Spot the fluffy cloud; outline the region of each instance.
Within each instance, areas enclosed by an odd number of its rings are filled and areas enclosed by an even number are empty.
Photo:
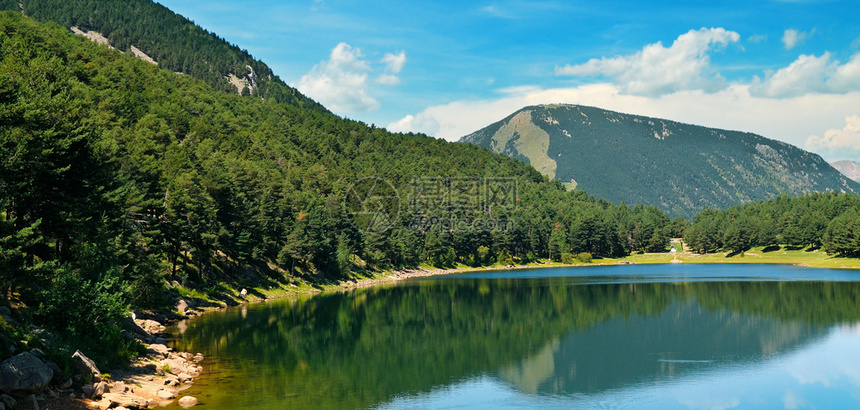
[[[855,115],[845,117],[845,126],[840,129],[831,129],[824,132],[823,137],[815,135],[810,136],[806,141],[805,146],[808,149],[818,151],[826,151],[834,154],[838,152],[847,150],[860,151],[860,116]]]
[[[581,76],[608,76],[624,93],[654,97],[689,90],[702,90],[708,92],[715,92],[727,87],[726,79],[710,67],[709,52],[713,49],[737,42],[741,39],[738,33],[720,28],[692,30],[676,39],[670,47],[664,47],[660,42],[646,46],[640,51],[630,55],[588,60],[585,64],[556,67],[556,75]]]
[[[308,73],[302,77],[297,87],[301,92],[318,101],[333,111],[339,113],[359,113],[372,111],[379,108],[379,102],[367,94],[367,81],[368,73],[371,69],[368,63],[362,59],[360,49],[352,47],[346,43],[340,43],[332,51],[328,60],[321,61]]]
[[[399,74],[402,70],[406,62],[406,55],[405,51],[402,51],[397,54],[390,53],[386,53],[382,59],[381,62],[387,65],[387,70],[394,74]]]
[[[784,33],[782,41],[786,50],[792,49],[805,40],[809,34],[805,32],[800,32],[795,29],[787,29]]]
[[[521,108],[530,105],[560,103],[589,105],[622,112],[650,116],[716,128],[748,131],[803,147],[810,135],[821,135],[824,130],[840,127],[845,123],[845,118],[857,114],[860,106],[860,92],[840,94],[815,94],[779,99],[754,96],[747,85],[732,85],[719,92],[684,91],[658,97],[635,96],[623,93],[619,86],[609,84],[594,84],[568,88],[542,89],[534,87],[511,88],[497,99],[472,101],[457,101],[442,105],[433,106],[388,125],[389,130],[400,132],[420,132],[453,141],[500,120]],[[830,159],[853,159],[842,155]],[[860,161],[860,152],[854,157]]]
[[[860,53],[854,55],[849,62],[842,64],[829,53],[825,52],[821,57],[810,55],[802,55],[790,65],[766,76],[764,80],[755,77],[750,91],[757,96],[776,98],[792,97],[804,95],[810,93],[825,93],[838,94],[856,91],[860,90]]]
[[[380,62],[386,65],[386,73],[379,76],[376,80],[377,84],[388,85],[396,85],[400,84],[400,79],[398,75],[402,70],[406,62],[406,55],[404,50],[396,54],[390,53],[386,53]]]

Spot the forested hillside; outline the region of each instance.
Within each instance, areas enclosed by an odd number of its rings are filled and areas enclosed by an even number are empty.
[[[277,77],[267,65],[255,59],[245,51],[196,25],[192,22],[161,5],[150,0],[28,0],[20,2],[16,0],[0,0],[0,10],[20,11],[19,4],[23,6],[23,14],[43,22],[52,21],[69,28],[76,27],[82,30],[99,32],[109,40],[111,46],[128,53],[133,45],[154,59],[163,68],[202,79],[214,89],[232,93],[241,93],[306,108],[325,111],[324,107],[289,86]],[[229,81],[232,75],[241,85],[241,91]]]
[[[690,218],[705,208],[722,208],[750,202],[772,199],[782,192],[794,195],[832,190],[838,192],[860,192],[860,184],[842,175],[817,155],[787,144],[750,133],[713,129],[666,120],[614,112],[592,107],[569,105],[544,105],[525,108],[498,122],[465,137],[463,141],[479,145],[530,163],[545,175],[614,203],[643,204],[656,206],[672,215]]]
[[[275,279],[341,278],[363,270],[431,265],[513,263],[548,257],[557,260],[627,254],[632,251],[661,250],[687,226],[683,220],[672,221],[657,208],[616,206],[578,191],[568,192],[524,163],[473,145],[450,143],[421,135],[394,134],[319,110],[221,92],[200,81],[91,42],[58,25],[38,23],[15,12],[0,13],[0,215],[0,287],[29,308],[34,321],[62,333],[69,346],[83,346],[89,355],[105,360],[134,348],[120,336],[120,322],[128,307],[160,305],[166,281],[209,287],[253,275]],[[368,223],[366,216],[383,219],[382,224]],[[377,186],[391,188],[383,195],[373,189]],[[377,181],[369,188],[361,181]]]
[[[820,248],[830,254],[851,257],[860,257],[860,195],[829,192],[793,197],[783,194],[772,200],[736,206],[723,210],[707,209],[697,215],[693,224],[685,233],[685,240],[690,248],[697,252],[716,252],[721,250],[734,253],[740,253],[757,246],[776,249],[781,245],[816,249]]]

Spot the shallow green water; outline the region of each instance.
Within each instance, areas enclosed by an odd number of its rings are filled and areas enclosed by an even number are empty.
[[[458,275],[408,281],[395,285],[246,306],[208,314],[177,328],[176,348],[205,354],[204,373],[185,394],[195,395],[206,408],[227,409],[332,408],[568,408],[572,407],[701,408],[857,408],[860,398],[860,272],[759,265],[638,265],[626,266],[522,270]]]

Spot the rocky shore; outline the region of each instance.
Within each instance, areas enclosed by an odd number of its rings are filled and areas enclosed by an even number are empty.
[[[63,372],[57,364],[49,361],[39,349],[18,352],[0,364],[0,410],[36,409],[146,409],[166,405],[176,401],[183,407],[191,407],[198,403],[195,397],[182,397],[182,393],[204,369],[198,364],[204,359],[202,355],[175,351],[166,345],[165,318],[161,317],[161,321],[150,318],[129,318],[128,328],[133,329],[127,337],[136,337],[146,345],[146,352],[127,367],[103,372],[83,352],[77,351],[71,356],[76,366],[72,377],[64,377]],[[6,321],[15,321],[11,309],[5,308],[1,313]],[[24,347],[11,342],[12,349],[20,350]]]
[[[0,363],[0,410],[101,409],[149,409],[176,403],[183,407],[191,407],[199,403],[195,397],[181,395],[205,369],[200,365],[204,357],[199,353],[173,351],[167,343],[171,336],[165,326],[177,320],[193,318],[208,311],[221,309],[242,303],[255,302],[287,296],[291,293],[277,293],[266,296],[253,296],[243,290],[238,296],[217,304],[191,298],[178,298],[171,318],[162,313],[138,312],[126,320],[127,338],[137,338],[146,348],[146,353],[138,357],[129,366],[104,372],[80,351],[72,355],[77,368],[73,377],[64,377],[63,372],[58,365],[49,361],[38,348],[27,352],[25,346],[19,346],[8,340],[6,344],[17,350],[11,358]],[[471,268],[455,269],[419,269],[393,271],[382,277],[347,281],[310,292],[334,291],[368,287],[413,278],[479,270]],[[10,309],[0,306],[0,313],[7,322],[15,322],[14,314]],[[523,267],[508,266],[492,269],[514,269]]]

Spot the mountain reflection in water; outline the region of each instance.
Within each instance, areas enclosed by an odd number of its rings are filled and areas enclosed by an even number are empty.
[[[446,277],[409,281],[394,285],[259,304],[208,314],[187,323],[176,341],[177,348],[206,354],[205,373],[188,392],[214,408],[329,408],[487,406],[500,397],[515,397],[515,407],[540,407],[555,399],[561,408],[621,390],[652,389],[666,383],[695,379],[772,361],[814,345],[840,324],[860,322],[860,283],[845,281],[777,281],[689,281],[662,283],[584,278],[581,268],[575,280],[553,269],[544,277]],[[479,389],[460,401],[454,393],[461,388]],[[637,268],[618,270],[627,276]]]

